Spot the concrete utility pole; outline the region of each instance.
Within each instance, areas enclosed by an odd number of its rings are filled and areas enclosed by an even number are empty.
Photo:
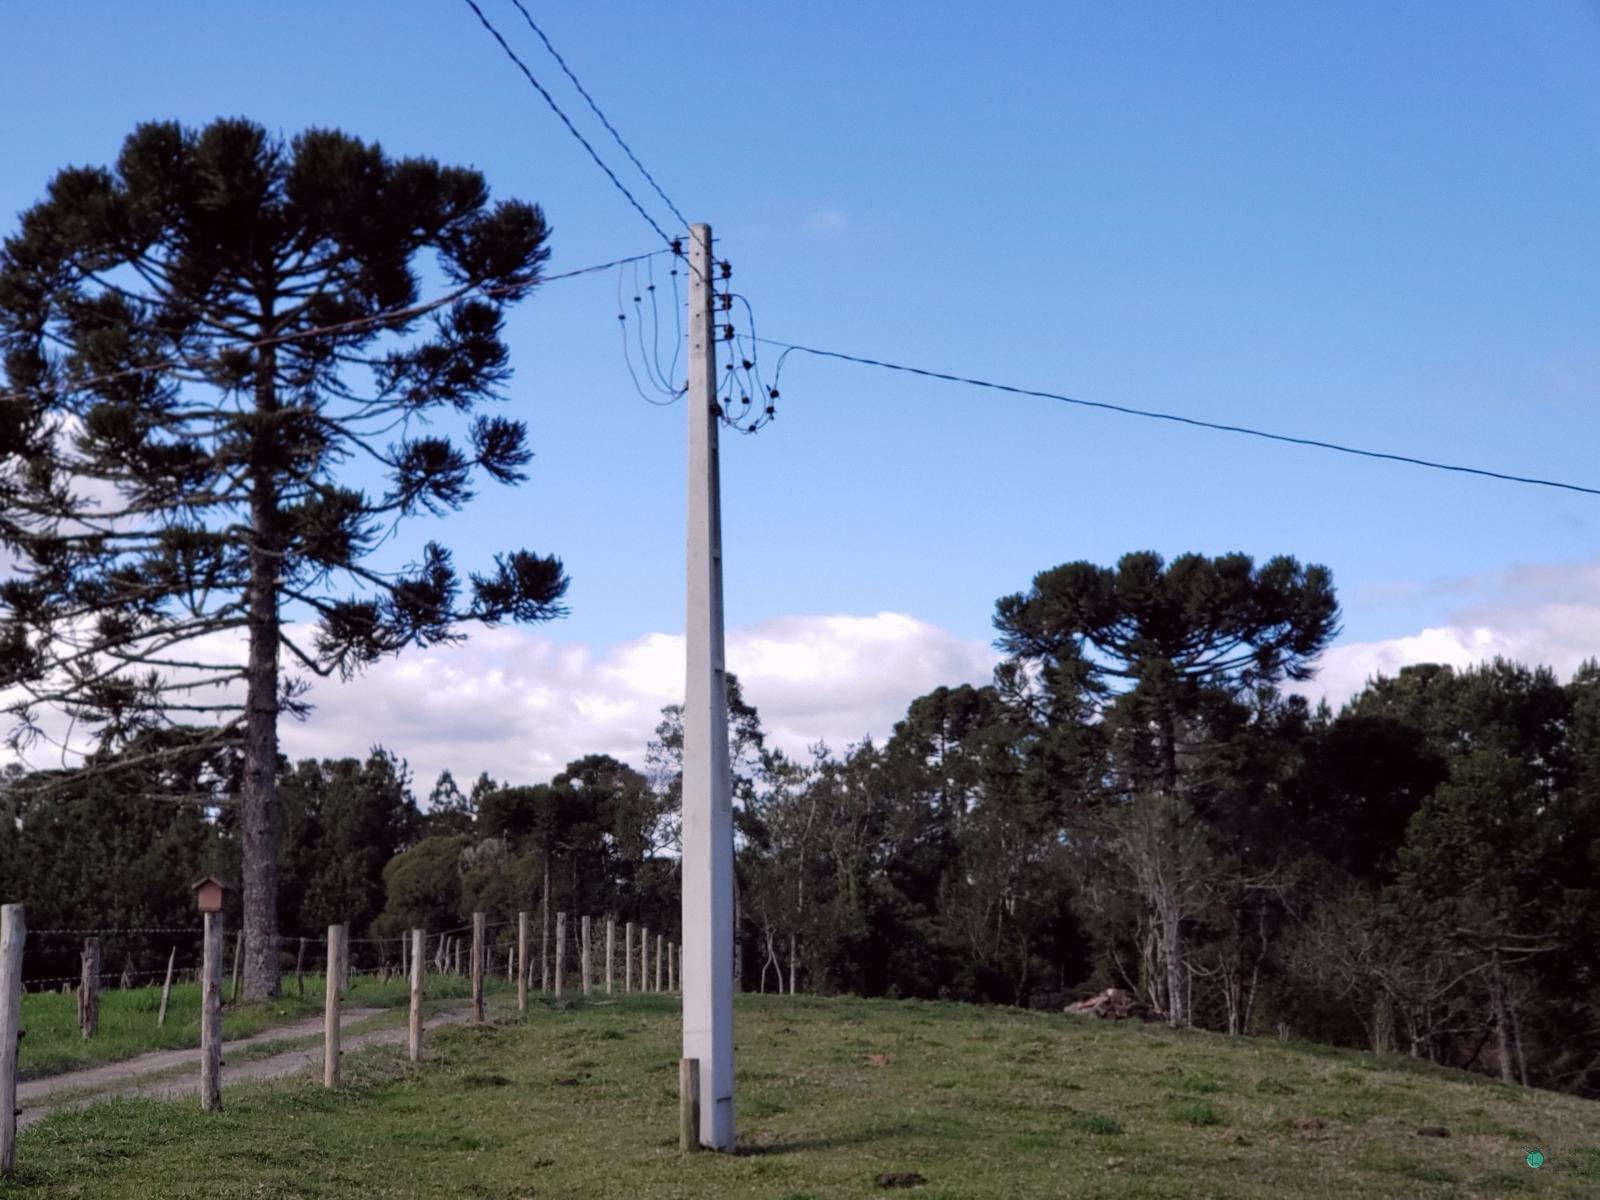
[[[688,409],[687,663],[682,804],[682,969],[683,1057],[699,1064],[699,1140],[703,1146],[722,1151],[734,1150],[732,988],[733,896],[733,850],[724,650],[718,440],[720,413],[717,395],[711,227],[697,223],[690,230]]]

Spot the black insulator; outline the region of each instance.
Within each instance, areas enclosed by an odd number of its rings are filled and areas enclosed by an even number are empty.
[[[769,398],[775,399],[779,397],[779,391],[774,387],[769,389]]]
[[[635,303],[639,303],[642,297],[637,294],[633,296],[633,300]]]
[[[754,364],[749,359],[744,359],[742,362],[742,368],[747,371],[751,370]]]
[[[775,407],[771,405],[767,405],[765,412],[770,417],[775,415]]]
[[[673,238],[670,244],[670,247],[673,254],[679,256],[683,254],[682,242],[681,238]]]
[[[731,278],[731,264],[727,261],[723,261],[720,265],[721,275],[723,279]]]

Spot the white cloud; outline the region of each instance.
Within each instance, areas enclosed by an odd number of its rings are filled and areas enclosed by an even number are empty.
[[[599,656],[584,646],[561,647],[530,631],[502,629],[475,632],[465,643],[406,654],[379,664],[350,684],[319,683],[311,698],[318,708],[307,722],[282,726],[283,751],[294,758],[360,753],[377,741],[409,760],[423,793],[444,766],[464,781],[487,769],[497,780],[544,781],[584,752],[604,752],[640,766],[663,706],[681,701],[685,666],[683,637],[656,633],[613,646]],[[903,614],[881,613],[874,616],[790,616],[728,631],[727,660],[776,747],[798,754],[818,739],[838,747],[869,734],[883,739],[914,697],[942,684],[986,681],[998,656],[984,644],[963,642],[947,632]]]
[[[418,793],[425,796],[440,770],[448,766],[464,786],[483,769],[501,781],[542,782],[583,753],[604,752],[640,767],[663,706],[681,701],[685,669],[683,636],[655,633],[609,647],[598,655],[587,646],[562,646],[530,630],[475,629],[464,643],[409,652],[381,662],[353,681],[316,680],[309,698],[316,708],[306,722],[281,721],[280,746],[289,758],[362,756],[376,743],[409,760]],[[747,701],[757,707],[774,746],[796,754],[823,739],[836,749],[868,735],[884,739],[912,699],[942,684],[986,683],[998,656],[983,642],[964,642],[946,631],[901,613],[866,615],[796,615],[728,631],[727,665],[740,679]],[[207,658],[224,660],[243,651],[239,645],[207,647]],[[304,645],[310,630],[291,631]]]
[[[1448,602],[1447,620],[1416,633],[1377,641],[1337,644],[1322,657],[1317,678],[1297,689],[1314,700],[1325,697],[1336,707],[1376,674],[1394,675],[1402,666],[1436,662],[1460,668],[1502,657],[1530,665],[1547,665],[1564,679],[1586,659],[1600,656],[1600,563],[1522,565],[1490,575],[1454,579],[1420,590]]]
[[[803,223],[806,231],[814,234],[835,235],[844,233],[848,227],[847,217],[841,209],[833,206],[824,206],[806,214]]]
[[[290,758],[361,756],[376,743],[407,759],[423,796],[445,766],[465,784],[484,769],[500,781],[542,782],[583,753],[603,752],[640,766],[663,707],[682,699],[685,645],[680,634],[653,633],[602,649],[557,643],[531,630],[474,630],[464,643],[412,652],[381,662],[354,681],[317,680],[309,698],[317,708],[306,723],[285,720],[280,727],[282,749]],[[912,699],[938,686],[986,682],[999,656],[985,642],[970,642],[904,613],[882,612],[872,615],[792,615],[729,630],[726,657],[775,746],[797,755],[819,739],[838,749],[865,736],[885,739]],[[1377,673],[1392,675],[1408,663],[1435,662],[1464,667],[1499,656],[1552,667],[1563,677],[1600,650],[1600,563],[1519,567],[1491,576],[1446,581],[1418,589],[1438,602],[1444,619],[1417,632],[1375,641],[1340,643],[1324,654],[1317,677],[1298,690],[1338,705]],[[205,659],[238,662],[241,645],[206,643]],[[66,724],[48,723],[58,735]]]

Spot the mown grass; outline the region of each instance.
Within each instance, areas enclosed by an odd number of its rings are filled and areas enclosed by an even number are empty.
[[[676,1146],[678,1015],[673,997],[643,996],[555,1009],[538,1003],[520,1020],[501,999],[497,1023],[430,1034],[427,1062],[415,1068],[393,1047],[350,1054],[342,1091],[327,1094],[310,1077],[230,1089],[222,1114],[202,1115],[193,1103],[115,1101],[50,1117],[22,1134],[18,1176],[0,1196],[309,1198],[766,1197],[772,1200],[880,1196],[879,1173],[917,1173],[916,1195],[943,1198],[1171,1198],[1494,1197],[1527,1193],[1567,1200],[1600,1195],[1600,1105],[1370,1055],[1309,1053],[1297,1045],[1163,1031],[1042,1014],[931,1003],[741,996],[737,1012],[739,1153],[681,1155]],[[1449,1139],[1418,1137],[1421,1123],[1446,1125]],[[1550,1161],[1536,1172],[1522,1160],[1537,1145]]]
[[[22,999],[22,1027],[25,1032],[19,1054],[19,1077],[27,1080],[130,1058],[151,1051],[199,1046],[200,1034],[200,993],[198,984],[174,984],[164,1026],[156,1026],[161,987],[102,990],[98,1031],[93,1039],[84,1040],[79,1031],[75,996],[53,992],[25,993]],[[303,995],[289,979],[283,996],[271,1002],[223,1006],[224,1039],[243,1038],[323,1013],[323,980],[320,976],[306,976]],[[370,976],[357,976],[344,1002],[347,1007],[391,1008],[409,1003],[408,984],[399,978],[381,982]],[[427,990],[431,999],[466,999],[470,993],[470,981],[460,976],[429,976]],[[496,991],[507,986],[502,980],[486,981],[486,988]]]

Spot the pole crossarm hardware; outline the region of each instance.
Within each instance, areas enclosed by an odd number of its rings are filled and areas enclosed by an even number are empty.
[[[712,239],[709,225],[691,226],[689,326],[687,565],[686,677],[682,806],[682,973],[683,1057],[697,1063],[699,1142],[721,1152],[734,1150],[732,990],[733,894],[733,848],[725,673],[718,444],[718,428],[722,413],[717,398]]]

